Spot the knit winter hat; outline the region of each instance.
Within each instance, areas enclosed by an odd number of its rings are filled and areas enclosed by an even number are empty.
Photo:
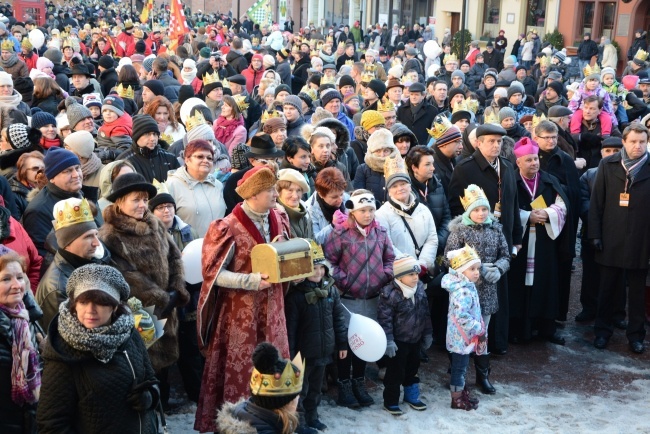
[[[601,72],[600,77],[601,75],[601,81],[604,79],[605,75],[610,74],[614,76],[615,78],[616,74],[616,73],[614,69],[610,67],[606,67],[602,69]]]
[[[439,147],[443,146],[461,138],[462,136],[459,128],[453,125],[447,129],[438,139],[436,139],[435,145]]]
[[[45,155],[44,162],[46,178],[50,180],[64,170],[72,166],[79,165],[81,164],[79,158],[72,152],[60,147],[51,147]]]
[[[88,264],[75,269],[71,274],[65,287],[69,298],[76,298],[83,293],[89,291],[100,291],[105,293],[113,298],[118,302],[123,302],[127,300],[130,294],[130,288],[123,276],[118,270],[110,266],[95,264]]]
[[[510,56],[506,56],[504,60],[503,59],[504,66],[509,67],[514,67],[514,66],[517,62],[516,57],[512,55],[508,55]]]
[[[164,96],[164,84],[159,80],[154,80],[156,79],[152,80],[149,80],[144,83],[143,86],[148,88],[154,95],[159,96]]]
[[[49,47],[45,52],[43,56],[48,59],[54,64],[57,65],[61,64],[63,56],[63,53],[58,49],[54,47]]]
[[[282,116],[277,117],[273,117],[267,120],[264,124],[262,129],[264,133],[269,134],[273,133],[279,129],[287,127],[285,118]]]
[[[0,85],[9,85],[13,86],[13,79],[11,75],[4,71],[0,71]]]
[[[204,123],[205,124],[198,125],[194,127],[189,131],[186,134],[187,139],[188,143],[192,141],[200,139],[208,141],[212,143],[216,143],[216,140],[213,129],[208,125]]]
[[[563,85],[561,82],[557,81],[553,81],[549,83],[548,83],[547,87],[552,89],[556,92],[558,96],[562,96],[563,90]]]
[[[66,110],[66,114],[68,118],[70,127],[73,130],[79,122],[87,118],[92,118],[92,114],[88,108],[78,103],[74,97],[69,97],[65,99]]]
[[[200,49],[199,54],[200,57],[205,59],[209,59],[211,56],[211,52],[209,48],[208,47],[204,47]]]
[[[100,57],[98,61],[98,65],[106,69],[113,68],[114,66],[114,60],[111,56],[105,55],[104,55]]]
[[[480,206],[484,206],[488,209],[488,213],[491,210],[489,202],[483,190],[478,186],[474,184],[470,184],[464,191],[464,196],[460,199],[465,209],[463,216],[469,218],[471,212],[476,208]]]
[[[332,89],[326,89],[321,95],[321,103],[322,107],[324,107],[330,102],[334,99],[339,99],[339,101],[342,101],[343,99],[342,95],[336,90]]]
[[[451,77],[452,79],[455,77],[460,77],[463,81],[464,84],[466,78],[464,72],[460,70],[454,70],[452,73]]]
[[[251,393],[250,401],[254,404],[268,410],[273,410],[281,408],[288,404],[298,396],[302,387],[303,373],[301,373],[302,367],[280,357],[278,350],[271,344],[267,342],[263,342],[256,347],[253,353],[252,358],[254,369],[250,383]],[[291,380],[282,380],[282,376],[288,363],[293,371]]]
[[[132,130],[132,142],[136,145],[140,137],[147,133],[153,132],[160,135],[158,125],[154,119],[149,115],[140,114],[133,117],[132,121],[133,125]]]
[[[89,108],[94,106],[95,107],[99,107],[101,110],[102,104],[101,95],[98,93],[88,93],[83,96],[83,100],[82,102],[85,107]]]
[[[385,118],[378,111],[374,110],[367,110],[362,113],[360,122],[360,126],[366,131],[374,127],[381,126],[385,126]]]
[[[284,84],[281,84],[276,87],[275,88],[275,92],[274,96],[277,97],[280,92],[284,91],[288,93],[289,94],[291,94],[291,89],[288,85]]]
[[[512,118],[516,119],[516,114],[514,110],[512,108],[508,107],[504,107],[499,110],[498,114],[500,123],[504,120],[508,118]]]
[[[402,253],[396,257],[393,263],[393,270],[394,278],[398,279],[409,274],[414,273],[419,274],[421,271],[421,267],[417,260],[411,256],[407,254]]]
[[[283,105],[290,105],[296,108],[296,109],[302,117],[303,113],[302,106],[302,101],[298,96],[294,95],[290,95],[285,98]]]
[[[310,191],[309,186],[306,181],[304,176],[301,173],[294,169],[288,169],[283,169],[278,171],[278,181],[288,181],[296,184],[302,188],[304,194]]]
[[[263,56],[263,65],[266,70],[275,66],[275,61],[274,57],[268,54],[267,54]]]
[[[484,74],[484,79],[488,77],[493,77],[496,83],[498,75],[496,71],[490,68],[491,69],[486,70],[486,71]]]
[[[31,124],[32,128],[39,129],[47,125],[52,125],[56,126],[57,125],[55,117],[51,114],[43,111],[38,112],[33,114]]]
[[[36,128],[31,128],[24,124],[20,123],[12,123],[7,129],[7,138],[9,143],[13,149],[21,149],[28,148],[33,145],[37,145],[42,137],[42,134],[40,130]]]
[[[379,99],[383,98],[386,92],[386,85],[381,81],[377,79],[373,79],[368,83],[367,87],[373,90],[377,95]]]
[[[519,87],[511,85],[508,89],[507,92],[507,98],[510,99],[513,95],[517,94],[521,94],[523,97],[523,94]]]
[[[233,169],[237,170],[241,170],[246,168],[249,166],[249,162],[246,156],[247,153],[250,152],[250,148],[244,143],[240,143],[232,149],[231,160],[231,164]]]
[[[64,139],[64,143],[77,155],[83,158],[89,158],[92,154],[95,147],[95,143],[93,137],[91,133],[87,131],[78,131],[70,134]]]
[[[277,179],[272,170],[265,166],[257,166],[247,171],[241,180],[239,180],[235,191],[245,200],[275,186]]]
[[[342,75],[340,78],[338,83],[339,89],[345,86],[351,86],[355,88],[356,88],[356,83],[353,78],[349,75]]]
[[[145,58],[143,62],[142,63],[143,68],[148,72],[151,72],[153,68],[153,63],[155,59],[155,56],[151,57],[152,56]]]
[[[191,85],[181,85],[180,89],[179,87],[178,101],[181,105],[187,100],[195,96],[194,90]]]
[[[115,95],[110,95],[105,98],[102,107],[102,111],[107,109],[113,111],[119,117],[124,115],[124,101],[119,96]]]
[[[73,197],[68,199],[62,200],[55,204],[53,210],[53,224],[55,228],[55,234],[58,247],[63,249],[75,240],[91,229],[98,229],[91,213],[90,215],[81,214],[79,217],[67,222],[61,227],[57,227],[57,218],[64,215],[67,211],[65,208],[80,209],[83,199]],[[85,207],[88,206],[86,201]],[[85,208],[87,212],[89,208]]]
[[[381,128],[373,132],[368,139],[367,143],[368,147],[368,152],[371,153],[383,149],[387,148],[392,150],[397,149],[393,141],[393,136],[391,132],[385,128]]]
[[[37,68],[40,72],[41,71],[45,68],[54,68],[54,64],[52,61],[45,57],[39,57],[36,64],[36,70]]]

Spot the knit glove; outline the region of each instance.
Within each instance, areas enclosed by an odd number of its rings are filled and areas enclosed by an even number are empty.
[[[390,340],[392,341],[388,341],[385,353],[385,355],[391,358],[395,357],[398,348],[394,341]]]
[[[148,381],[138,384],[134,384],[126,399],[128,405],[137,412],[142,413],[153,408],[158,405],[159,395],[157,381]]]
[[[482,267],[482,273],[483,277],[486,281],[490,283],[494,283],[498,282],[501,277],[501,273],[497,267],[492,264],[484,264]]]
[[[424,350],[426,350],[430,348],[433,342],[433,337],[431,334],[427,334],[423,336],[421,344],[421,348]]]

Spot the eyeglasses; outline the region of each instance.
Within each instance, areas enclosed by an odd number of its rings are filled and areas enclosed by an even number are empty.
[[[558,136],[547,136],[543,137],[541,136],[536,137],[539,139],[546,140],[557,140],[558,138]]]
[[[156,211],[160,212],[171,211],[175,208],[173,204],[164,204],[157,206],[153,209]]]
[[[199,155],[195,154],[191,157],[199,161],[207,160],[211,162],[215,159],[210,155]]]

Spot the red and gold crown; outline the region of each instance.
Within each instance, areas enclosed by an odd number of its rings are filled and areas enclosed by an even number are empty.
[[[475,202],[479,200],[483,200],[487,202],[488,201],[487,197],[484,192],[481,188],[473,184],[464,189],[464,196],[460,197],[461,204],[466,211],[470,205]]]
[[[464,248],[453,251],[459,253],[453,256],[448,254],[449,261],[452,268],[456,270],[471,262],[478,260],[480,261],[480,258],[475,249],[470,246],[465,244]]]
[[[304,375],[304,363],[299,352],[291,363],[288,360],[282,374],[262,374],[254,367],[250,381],[250,387],[252,395],[269,397],[282,396],[301,393]],[[293,366],[297,367],[296,371]]]
[[[55,216],[55,220],[53,221],[54,231],[74,225],[87,222],[93,222],[94,218],[89,204],[86,199],[82,199],[78,205],[72,205],[67,201],[63,204],[63,208],[58,210]]]

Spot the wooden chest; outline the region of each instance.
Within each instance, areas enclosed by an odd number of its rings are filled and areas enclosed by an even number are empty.
[[[266,280],[271,283],[279,283],[301,279],[313,275],[313,263],[311,255],[311,246],[309,240],[301,238],[294,238],[287,241],[269,243],[256,245],[251,252],[252,272],[266,274],[270,277]]]

